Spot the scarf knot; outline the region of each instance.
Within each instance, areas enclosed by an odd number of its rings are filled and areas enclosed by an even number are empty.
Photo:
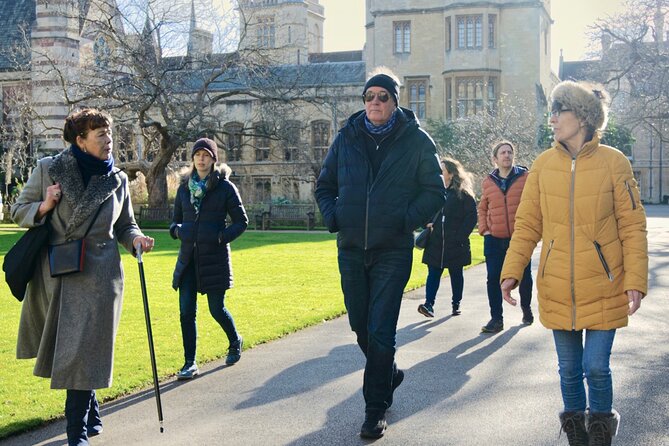
[[[194,208],[197,215],[199,213],[202,201],[206,193],[206,184],[209,177],[207,175],[204,179],[200,179],[196,172],[189,179],[188,186],[190,193],[190,201]]]

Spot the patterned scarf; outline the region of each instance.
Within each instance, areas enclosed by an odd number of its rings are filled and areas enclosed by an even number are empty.
[[[379,126],[375,126],[368,118],[365,114],[364,120],[366,128],[372,135],[382,135],[387,133],[391,131],[397,120],[397,108],[391,116],[388,122]]]
[[[208,175],[203,179],[199,179],[198,173],[193,173],[188,182],[188,186],[190,193],[190,201],[195,209],[196,214],[198,214],[200,209],[201,203],[206,193],[206,183],[209,176]]]

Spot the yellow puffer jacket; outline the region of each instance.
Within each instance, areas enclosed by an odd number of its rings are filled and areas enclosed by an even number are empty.
[[[540,318],[543,325],[550,329],[575,330],[589,329],[606,330],[626,326],[628,322],[628,300],[625,290],[638,290],[646,295],[648,268],[646,218],[639,197],[639,191],[628,160],[621,152],[613,148],[599,144],[599,138],[595,137],[573,158],[563,145],[557,144],[537,157],[530,171],[516,216],[515,230],[503,266],[502,279],[513,278],[519,281],[537,243],[543,239],[537,279]]]

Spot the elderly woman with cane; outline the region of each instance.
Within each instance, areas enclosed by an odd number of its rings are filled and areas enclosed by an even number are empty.
[[[127,176],[114,166],[112,135],[112,117],[94,108],[72,112],[66,119],[62,136],[71,146],[57,155],[40,159],[11,211],[13,220],[21,227],[50,224],[49,250],[44,250],[43,258],[28,286],[23,304],[18,334],[17,355],[19,359],[36,358],[34,375],[51,379],[51,389],[67,389],[65,408],[67,437],[69,446],[88,445],[88,437],[99,434],[102,429],[95,389],[111,386],[115,337],[121,313],[124,282],[120,254],[116,244],[121,244],[131,253],[137,245],[146,253],[153,248],[154,240],[142,234],[135,221],[131,204]],[[61,265],[69,257],[61,246],[76,246],[75,256],[79,264],[75,271],[64,272]]]
[[[566,81],[557,85],[553,91],[550,123],[554,133],[554,145],[536,159],[530,171],[516,216],[515,228],[501,274],[503,298],[512,305],[516,304],[510,293],[518,284],[539,240],[543,240],[537,280],[540,320],[545,327],[552,330],[557,354],[564,411],[559,416],[562,430],[566,432],[570,445],[609,446],[618,428],[620,416],[613,406],[613,388],[609,362],[616,330],[628,325],[628,318],[638,310],[647,291],[648,262],[646,220],[637,185],[629,161],[620,151],[599,142],[607,121],[608,95],[600,86]]]

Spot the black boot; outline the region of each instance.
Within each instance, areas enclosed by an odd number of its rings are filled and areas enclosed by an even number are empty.
[[[102,423],[100,416],[99,408],[99,404],[96,398],[95,390],[93,390],[90,402],[90,405],[87,422],[87,433],[88,437],[95,436],[101,434],[103,430]]]
[[[559,415],[561,426],[561,432],[565,432],[570,446],[588,446],[588,436],[586,430],[585,421],[586,417],[584,412],[561,412]]]
[[[387,423],[385,417],[385,412],[380,410],[366,410],[365,420],[361,428],[360,435],[363,438],[377,439],[383,436],[387,427]]]
[[[76,390],[68,389],[66,394],[65,413],[67,423],[66,430],[68,442],[68,446],[87,446],[89,445],[86,425],[92,397],[92,391],[82,390]]]
[[[612,442],[612,437],[616,435],[620,419],[620,416],[616,410],[612,409],[611,413],[596,413],[588,412],[587,417],[587,428],[589,439],[588,446],[610,446]]]

